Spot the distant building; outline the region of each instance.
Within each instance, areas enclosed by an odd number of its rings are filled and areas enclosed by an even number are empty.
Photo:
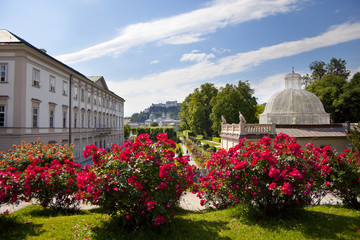
[[[94,144],[102,148],[110,148],[112,143],[122,144],[124,140],[124,130],[123,125],[125,100],[108,89],[105,79],[101,76],[88,77],[47,54],[45,50],[39,49],[17,36],[5,30],[0,30],[0,144],[0,151],[9,149],[14,144],[19,144],[23,141],[33,142],[40,138],[42,143],[74,143],[76,147],[74,153],[76,160],[82,162],[82,153],[86,145]]]
[[[351,145],[347,138],[347,134],[349,130],[354,124],[347,123],[339,124],[330,124],[330,115],[326,113],[320,100],[313,94],[307,91],[301,89],[301,75],[293,72],[285,75],[285,90],[275,93],[269,100],[265,108],[264,113],[260,114],[260,124],[247,124],[245,120],[239,117],[239,124],[226,124],[226,120],[223,121],[220,135],[221,139],[221,147],[227,149],[235,146],[241,138],[245,137],[250,141],[257,142],[264,136],[269,136],[274,137],[280,133],[284,133],[295,138],[298,143],[303,145],[311,141],[315,145],[321,147],[328,145],[339,152],[346,148],[351,148]]]
[[[157,117],[153,114],[152,113],[149,117],[149,119],[145,120],[145,126],[149,126],[152,124],[150,123],[157,122],[159,127],[174,127],[175,131],[179,131],[178,130],[180,124],[180,120],[175,120],[170,118],[170,114],[165,114],[164,112],[160,118],[155,118]]]

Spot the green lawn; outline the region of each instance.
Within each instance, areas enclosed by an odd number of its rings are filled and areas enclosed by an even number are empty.
[[[216,148],[220,148],[221,146],[221,144],[219,143],[214,142],[206,140],[201,140],[201,142],[205,143],[203,144],[208,144],[210,146],[215,146]]]
[[[80,211],[70,214],[65,214],[50,210],[45,210],[41,207],[33,205],[22,209],[7,216],[0,217],[0,239],[117,239],[169,239],[173,240],[180,239],[360,239],[360,212],[337,206],[319,206],[311,207],[299,211],[295,217],[261,218],[251,217],[243,212],[241,206],[232,207],[225,210],[217,211],[211,210],[207,211],[193,212],[177,209],[177,214],[173,223],[166,228],[157,231],[141,228],[134,233],[127,232],[107,215],[102,214],[99,209]]]

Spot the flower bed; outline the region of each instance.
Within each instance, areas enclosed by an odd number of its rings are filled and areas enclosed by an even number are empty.
[[[199,168],[201,168],[205,167],[207,158],[209,157],[208,155],[204,153],[202,149],[195,144],[195,143],[188,139],[185,139],[185,144],[186,146],[193,155],[193,156],[195,160],[199,166]]]

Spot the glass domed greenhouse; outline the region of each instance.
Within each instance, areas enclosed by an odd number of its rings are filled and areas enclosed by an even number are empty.
[[[318,97],[312,93],[301,88],[301,75],[297,73],[293,72],[285,75],[285,90],[276,93],[268,100],[264,112],[260,116],[260,124],[269,124],[273,123],[280,124],[330,124],[330,114],[325,112],[323,105]]]

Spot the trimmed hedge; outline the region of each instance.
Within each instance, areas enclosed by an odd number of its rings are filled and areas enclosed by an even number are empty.
[[[221,138],[217,137],[214,137],[213,136],[212,141],[216,142],[221,143]]]
[[[185,130],[184,129],[183,134],[186,138],[189,138],[191,136],[195,136],[193,132],[189,130]]]
[[[174,128],[172,127],[140,127],[136,129],[136,135],[138,136],[141,134],[145,134],[145,133],[149,134],[152,141],[157,142],[157,141],[156,137],[158,133],[167,133],[169,139],[173,140],[173,141],[177,142],[177,136]]]

